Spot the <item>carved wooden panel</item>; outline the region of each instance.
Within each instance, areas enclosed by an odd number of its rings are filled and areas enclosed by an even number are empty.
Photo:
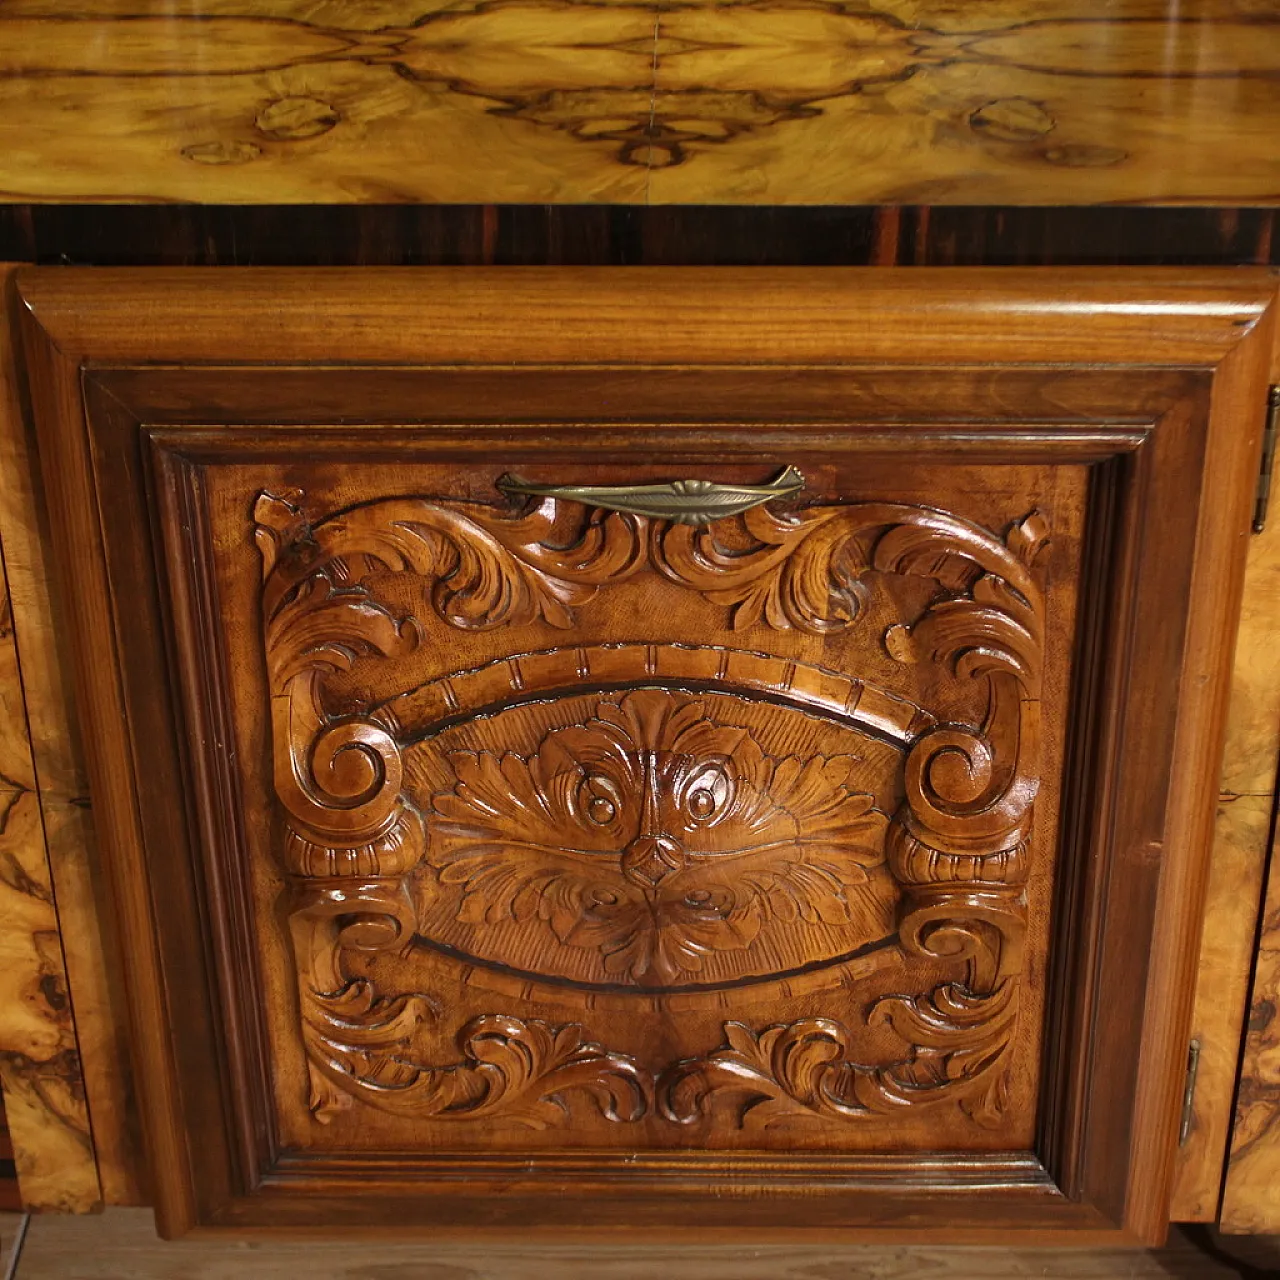
[[[1254,416],[1209,407],[1245,403],[1258,380],[1245,332],[1267,322],[1263,289],[1187,310],[1182,279],[1140,307],[1119,287],[1095,306],[1003,282],[982,342],[947,277],[852,277],[815,342],[862,344],[864,364],[786,365],[740,354],[753,277],[719,314],[718,347],[628,370],[623,331],[671,324],[662,306],[616,333],[520,311],[554,286],[491,276],[294,280],[331,318],[333,357],[286,370],[261,366],[304,305],[272,279],[231,275],[236,323],[221,338],[204,326],[188,351],[58,300],[61,277],[28,285],[36,392],[65,555],[89,536],[74,512],[102,511],[98,568],[76,568],[83,634],[112,636],[79,652],[114,881],[127,917],[135,1022],[163,1224],[1162,1230],[1211,790],[1194,779],[1214,752]],[[491,322],[495,297],[524,321],[461,364],[448,335]],[[156,285],[113,276],[110,306],[157,316]],[[570,306],[605,317],[625,278],[582,281]],[[1113,315],[1168,313],[1168,335],[1137,340]],[[394,349],[407,314],[426,348],[415,365]],[[919,327],[926,308],[962,335],[939,347]],[[673,301],[712,279],[647,279]]]
[[[282,848],[313,1112],[323,1120],[352,1100],[412,1119],[515,1118],[533,1126],[574,1122],[588,1098],[610,1122],[716,1120],[725,1094],[729,1130],[803,1119],[838,1122],[956,1103],[978,1125],[997,1126],[1007,1097],[1020,984],[1032,804],[1037,791],[1043,606],[1034,564],[1050,533],[1038,511],[1010,524],[1003,537],[939,509],[876,501],[724,516],[713,492],[677,520],[634,514],[616,492],[582,488],[513,513],[423,499],[372,499],[325,518],[307,518],[304,494],[257,496],[254,536],[263,557],[262,632],[271,684],[275,789],[288,825]],[[855,631],[872,581],[917,575],[936,585],[927,608],[857,641],[984,688],[980,719],[960,723],[857,679],[781,657],[680,643],[573,646],[512,655],[479,672],[431,674],[442,699],[433,718],[418,687],[387,701],[326,707],[326,676],[372,658],[391,662],[419,647],[428,618],[387,609],[372,582],[412,576],[438,621],[453,629],[574,632],[576,616],[625,578],[657,574],[683,587],[709,630]],[[760,1028],[725,1019],[722,1046],[671,1035],[664,1056],[607,1049],[583,1026],[516,1017],[531,1000],[459,1020],[456,1057],[432,1063],[422,1028],[443,998],[433,991],[385,992],[352,968],[347,952],[434,948],[464,965],[560,986],[575,1015],[582,991],[674,993],[735,1014],[739,992],[886,950],[957,968],[917,993],[835,1001],[830,1013]],[[855,1057],[862,1023],[901,1041],[895,1057],[867,1065]]]

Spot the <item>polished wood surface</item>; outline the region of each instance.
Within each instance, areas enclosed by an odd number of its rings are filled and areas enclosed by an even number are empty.
[[[784,1124],[788,1156],[754,1156],[756,1180],[800,1174],[806,1149],[838,1153],[880,1227],[1124,1229],[1148,1240],[1163,1230],[1226,675],[1271,327],[1265,274],[1003,275],[567,273],[164,274],[54,271],[25,277],[30,367],[61,551],[73,568],[79,675],[97,796],[130,964],[130,994],[163,1224],[319,1222],[370,1187],[361,1161],[398,1151],[398,1189],[362,1199],[362,1222],[430,1211],[443,1223],[583,1222],[580,1213],[502,1168],[502,1150],[593,1196],[594,1220],[728,1228],[734,1204],[693,1194],[728,1169],[716,1154],[678,1159],[680,1121],[710,1126],[697,1145],[733,1151],[749,1110]],[[644,515],[580,523],[591,504],[550,497],[523,517],[493,502],[492,456],[537,485],[671,479],[638,455],[759,484],[761,452],[796,454],[815,495],[789,522],[758,507],[728,539],[737,557]],[[852,1012],[837,1026],[818,985],[841,929],[874,941],[884,902],[901,914],[891,965],[937,975],[914,997],[932,1038],[904,1057],[867,1057]],[[719,813],[733,835],[749,791],[758,816],[805,806],[858,808],[861,839],[816,879],[799,845],[726,917],[719,883],[697,883]],[[625,839],[612,884],[562,865],[514,887],[505,851],[538,830],[503,807],[523,794],[536,821],[620,824],[642,794],[668,818]],[[902,776],[875,761],[897,741],[915,755],[994,752],[1003,800],[972,811],[942,799],[962,779],[945,765]],[[848,1224],[808,1170],[808,1196],[753,1203],[753,1225]],[[633,793],[637,761],[701,760],[678,817],[656,781]],[[506,1201],[419,1200],[414,1191],[446,1187],[441,1141],[476,1189],[504,1185]],[[168,687],[160,599],[136,591],[155,563],[145,535],[155,518],[176,664]],[[945,654],[981,626],[979,680],[949,689]],[[571,1107],[582,1146],[571,1157],[549,1130],[510,1131],[502,1111],[540,1124]],[[628,909],[679,878],[690,882],[669,927]],[[812,961],[805,983],[767,995],[792,944]],[[925,1116],[876,1121],[877,1101],[906,1086]],[[642,1122],[641,1155],[608,1172],[617,1133]],[[1066,834],[1056,851],[1054,808],[1070,729]],[[901,1189],[877,1191],[863,1152],[891,1157]],[[1076,592],[1085,591],[1073,694],[1065,682]],[[454,995],[439,1005],[423,967],[455,966]],[[866,572],[903,579],[888,601],[864,602]],[[1044,931],[1055,850],[1061,858],[1057,932]],[[538,659],[571,616],[582,643]],[[1055,989],[1043,1063],[1036,1052],[1040,1002]],[[865,606],[883,650],[844,626]],[[715,1009],[697,989],[706,965],[726,990]],[[928,377],[873,368],[885,359],[934,367]],[[595,466],[580,462],[581,427],[594,423]],[[426,921],[445,949],[404,946]],[[602,760],[569,801],[557,783]],[[911,1164],[940,1135],[956,1155]],[[860,968],[850,989],[874,1003],[877,984]],[[953,923],[930,944],[927,903]],[[763,981],[760,1018],[736,1013]],[[255,372],[251,359],[316,366]],[[171,797],[193,796],[194,832]],[[77,364],[95,361],[82,404]],[[794,379],[787,362],[828,362]],[[880,865],[875,831],[895,831]],[[929,729],[929,706],[954,726]]]
[[[0,206],[0,258],[115,264],[343,263],[349,265],[430,261],[461,264],[626,263],[982,263],[1048,260],[1208,263],[1264,262],[1280,253],[1271,210],[1105,209],[703,209],[464,207],[263,208],[50,206]],[[48,588],[47,555],[32,448],[24,437],[7,434],[2,443],[12,450],[0,472],[0,518],[9,553],[17,633],[27,636],[26,693],[33,711],[34,751],[43,796],[46,839],[64,927],[63,938],[104,1198],[110,1203],[140,1203],[142,1192],[136,1121],[118,981],[120,961],[100,929],[110,920],[97,867],[83,769],[71,748],[77,739],[64,695],[66,626],[57,626]],[[1211,1087],[1211,1074],[1201,1095],[1206,1102],[1179,1167],[1202,1187],[1215,1187],[1221,1170],[1204,1141],[1213,1098],[1219,1130],[1226,1131],[1229,1099]],[[1224,917],[1236,942],[1244,933],[1234,889]],[[1231,1000],[1210,1000],[1207,1005],[1220,1018],[1233,1006]],[[1189,1217],[1203,1213],[1183,1199],[1180,1212]]]
[[[1083,361],[1117,365],[1132,359],[1138,341],[1152,363],[1221,361],[1249,334],[1268,342],[1273,285],[1269,272],[1138,268],[1123,273],[1053,268],[1002,270],[709,270],[697,274],[698,290],[689,289],[689,271],[663,268],[527,268],[518,271],[478,268],[460,275],[450,271],[286,270],[55,270],[22,272],[24,313],[69,355],[89,348],[106,362],[190,361],[196,335],[213,350],[229,350],[250,335],[256,362],[304,364],[334,358],[334,332],[342,331],[346,361],[377,366],[424,363],[422,332],[431,334],[431,365],[480,366],[491,364],[656,366],[889,364],[919,338],[922,323],[946,365],[1041,365],[1059,353],[1065,316],[1075,317],[1073,355]],[[284,303],[294,297],[323,324],[297,326]],[[1160,315],[1160,327],[1137,324],[1143,315]],[[634,338],[640,324],[652,329],[642,346]]]
[[[1223,1230],[1242,1233],[1272,1231],[1280,1220],[1280,1048],[1276,1011],[1280,1004],[1280,836],[1277,831],[1279,790],[1272,794],[1267,832],[1270,838],[1266,885],[1255,942],[1255,963],[1249,995],[1248,1014],[1238,1081],[1238,1095],[1221,1203]],[[1276,351],[1272,372],[1273,382],[1280,384],[1280,347]]]
[[[1025,0],[987,0],[961,8],[918,0],[881,0],[873,7],[825,3],[662,4],[635,2],[378,0],[358,6],[303,3],[122,6],[110,0],[20,0],[0,18],[0,192],[13,201],[426,202],[828,204],[932,204],[1274,203],[1280,196],[1275,80],[1280,69],[1280,30],[1270,7],[1245,0],[1202,0],[1190,10],[1167,0],[1026,5]]]
[[[1268,1231],[1280,1215],[1280,1019],[1276,1016],[1280,997],[1280,859],[1277,855],[1278,843],[1272,814],[1269,880],[1259,932],[1240,1075],[1234,1127],[1223,1190],[1221,1217],[1224,1230],[1242,1233]]]
[[[100,1199],[56,914],[46,859],[39,804],[25,727],[22,693],[8,597],[0,578],[0,1085],[3,1089],[11,1155],[17,1166],[23,1203],[36,1208],[77,1210],[91,1207]]]
[[[94,848],[87,780],[71,698],[67,636],[56,601],[48,545],[48,528],[31,421],[23,406],[23,378],[13,362],[18,354],[9,328],[15,312],[11,295],[0,323],[0,544],[3,548],[11,611],[12,640],[21,656],[21,707],[29,740],[35,814],[57,911],[49,910],[50,939],[59,935],[66,990],[74,1015],[80,1066],[73,1085],[79,1108],[92,1114],[93,1146],[78,1154],[62,1152],[63,1207],[90,1208],[101,1197],[112,1203],[140,1204],[140,1151],[129,1077],[118,961],[103,939],[110,926],[110,911]]]
[[[873,209],[389,208],[10,207],[0,208],[0,257],[104,263],[344,262],[683,262],[962,263],[1064,261],[1235,263],[1275,261],[1280,252],[1270,210],[1140,209]],[[1249,790],[1260,784],[1238,779],[1224,783],[1215,867],[1217,918],[1210,907],[1197,1025],[1213,1020],[1190,1141],[1181,1153],[1175,1212],[1180,1217],[1212,1217],[1222,1165],[1212,1154],[1229,1121],[1232,1058],[1228,1024],[1239,1019],[1245,989],[1227,983],[1228,972],[1238,979],[1253,929],[1239,903],[1257,891],[1258,862],[1266,829],[1266,801]],[[135,1203],[139,1197],[136,1145],[129,1138],[128,1073],[120,1069],[125,1036],[109,995],[94,1000],[89,993],[120,967],[96,940],[100,910],[89,873],[93,860],[83,782],[66,773],[65,803],[44,814],[55,880],[77,871],[83,889],[58,884],[62,917],[80,911],[64,939],[89,1092],[106,1090],[93,1115],[105,1197]],[[1248,602],[1238,672],[1253,693],[1235,700],[1252,721],[1271,693],[1263,679],[1270,643],[1251,644]],[[54,651],[46,636],[59,633],[50,621],[28,641],[28,685],[37,659]],[[34,586],[45,591],[37,522],[29,520]],[[18,456],[0,470],[0,489],[31,470],[31,461]],[[42,749],[73,740],[64,727],[33,743],[39,769]],[[1245,755],[1228,748],[1227,760],[1266,760],[1232,729]],[[28,617],[49,616],[19,601],[15,623],[20,632]],[[1260,598],[1253,566],[1245,598]],[[16,542],[12,526],[7,534],[13,579]],[[42,703],[59,706],[61,694]]]
[[[101,1197],[57,909],[47,853],[39,780],[33,757],[33,735],[41,730],[39,707],[28,704],[24,681],[28,634],[20,635],[17,620],[25,605],[22,537],[9,541],[9,494],[31,472],[13,446],[25,427],[16,392],[6,315],[0,317],[0,486],[0,656],[0,1085],[3,1089],[9,1138],[23,1203],[33,1209],[84,1211],[100,1203]],[[55,656],[35,645],[32,650],[32,670]],[[0,268],[0,288],[7,292],[12,269]]]
[[[1191,1126],[1179,1154],[1173,1204],[1174,1217],[1182,1221],[1214,1221],[1218,1216],[1223,1166],[1230,1137],[1251,977],[1258,940],[1258,920],[1266,873],[1280,745],[1280,657],[1274,641],[1280,610],[1280,521],[1270,518],[1265,529],[1249,539],[1240,627],[1234,666],[1192,1034],[1201,1046]]]

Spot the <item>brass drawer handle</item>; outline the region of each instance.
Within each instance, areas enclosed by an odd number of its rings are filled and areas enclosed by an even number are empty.
[[[496,487],[506,495],[525,495],[570,500],[604,509],[669,520],[676,523],[698,526],[741,513],[772,500],[791,496],[804,489],[805,479],[795,466],[787,466],[770,481],[761,485],[733,485],[695,479],[684,479],[661,484],[605,486],[549,485],[527,484],[506,473],[496,481]]]

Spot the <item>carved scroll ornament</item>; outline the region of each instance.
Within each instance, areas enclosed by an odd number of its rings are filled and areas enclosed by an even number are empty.
[[[874,940],[890,927],[882,904],[867,892],[868,869],[882,864],[887,817],[849,783],[858,763],[852,756],[769,756],[747,730],[724,721],[705,700],[656,689],[642,689],[598,701],[589,720],[548,732],[534,755],[455,752],[449,757],[458,784],[435,797],[429,860],[444,885],[461,885],[460,920],[482,926],[510,922],[524,928],[528,951],[587,950],[600,953],[607,976],[658,989],[695,978],[709,955],[748,950],[762,935],[776,955],[785,933],[808,924],[851,925],[857,937]]]
[[[439,1118],[501,1111],[546,1123],[577,1090],[615,1120],[644,1112],[645,1075],[631,1059],[593,1044],[579,1028],[554,1029],[513,1017],[461,1028],[457,1063],[436,1068],[413,1058],[418,996],[382,1001],[342,972],[341,948],[409,946],[417,924],[405,881],[427,850],[423,817],[404,789],[399,743],[371,707],[328,708],[325,681],[363,657],[397,657],[417,643],[417,627],[376,602],[368,584],[375,572],[412,573],[426,582],[435,614],[449,626],[473,629],[541,623],[567,629],[597,590],[648,567],[730,612],[730,624],[824,633],[854,624],[873,573],[931,578],[942,590],[918,619],[889,629],[883,643],[897,661],[934,664],[987,687],[981,724],[932,724],[913,741],[905,759],[905,800],[887,828],[886,860],[901,890],[900,944],[922,957],[965,964],[966,976],[925,995],[884,1000],[870,1012],[908,1041],[908,1054],[889,1068],[858,1064],[845,1025],[824,1017],[756,1031],[728,1023],[723,1046],[660,1073],[660,1113],[685,1123],[731,1099],[741,1120],[795,1113],[841,1119],[954,1100],[984,1124],[998,1116],[1016,1009],[1026,907],[1027,845],[1037,784],[1043,604],[1031,567],[1048,534],[1037,513],[1014,525],[1003,540],[946,512],[895,503],[856,503],[776,513],[761,505],[733,518],[734,534],[627,513],[604,514],[545,496],[524,514],[405,497],[367,503],[310,523],[294,495],[261,495],[254,513],[264,566],[263,615],[273,709],[277,793],[287,821],[283,861],[296,880],[294,930],[317,1113],[371,1092]],[[834,814],[854,832],[870,812],[844,788],[839,762],[752,759],[735,773],[687,777],[671,762],[659,786],[635,777],[636,761],[654,754],[655,722],[668,743],[719,732],[668,693],[624,700],[530,758],[457,760],[459,787],[435,800],[441,825],[428,860],[442,878],[464,884],[466,911],[544,912],[563,945],[602,947],[617,972],[641,983],[695,969],[706,947],[739,944],[766,911],[839,909],[837,882],[859,863],[834,835],[818,850],[793,839],[764,878],[741,877],[730,902],[699,883],[700,852],[650,823],[622,827],[626,807],[683,802],[685,820],[759,804],[787,812],[804,792],[810,831]],[[549,768],[545,753],[609,757],[616,772],[563,769],[578,789],[550,804],[538,840],[560,855],[554,872],[514,873],[505,852],[502,807],[482,800],[501,778],[508,804],[531,812]],[[581,870],[582,832],[598,833],[616,859],[605,881]],[[564,537],[565,513],[578,511],[576,537]]]

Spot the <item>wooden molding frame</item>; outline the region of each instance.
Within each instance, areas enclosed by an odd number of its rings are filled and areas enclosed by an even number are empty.
[[[342,457],[424,447],[389,424],[430,420],[436,457],[483,429],[498,443],[528,424],[548,439],[619,388],[641,397],[648,427],[603,421],[598,437],[678,441],[681,421],[706,421],[712,395],[725,420],[719,444],[745,452],[802,427],[838,448],[918,454],[959,448],[973,458],[1064,457],[1096,466],[1095,518],[1085,556],[1099,588],[1083,615],[1077,650],[1083,669],[1058,912],[1081,932],[1056,950],[1054,1042],[1082,1046],[1055,1059],[1036,1159],[974,1168],[974,1185],[946,1191],[924,1171],[896,1193],[878,1192],[876,1230],[911,1228],[958,1240],[1018,1226],[1157,1241],[1165,1226],[1230,660],[1271,341],[1273,285],[1266,272],[858,271],[51,271],[21,274],[31,385],[59,555],[69,574],[68,608],[78,634],[77,681],[99,823],[126,951],[135,1056],[162,1231],[172,1235],[202,1224],[291,1223],[346,1204],[362,1175],[333,1162],[315,1171],[265,1146],[252,1109],[232,1102],[263,1087],[233,968],[240,892],[209,852],[234,845],[234,832],[217,829],[219,770],[191,755],[177,726],[194,718],[217,730],[217,672],[199,671],[165,637],[211,624],[193,558],[154,543],[157,504],[182,503],[180,485],[153,495],[152,482],[207,463],[268,453],[367,387],[366,427],[313,430],[315,449]],[[560,1231],[579,1225],[577,1210],[546,1203],[544,1182],[495,1168],[450,1191],[447,1168],[381,1172],[377,1220],[395,1221],[427,1186],[440,1193],[439,1226],[517,1225],[523,1212]],[[626,1172],[599,1177],[598,1224],[657,1225],[741,1237],[732,1201],[698,1202],[698,1221],[679,1210],[694,1173],[671,1160],[653,1165],[646,1202],[622,1209]],[[950,368],[999,407],[988,421],[933,429],[918,367]],[[848,1234],[837,1192],[885,1187],[893,1161],[845,1162],[804,1204],[811,1227]],[[879,426],[858,388],[870,370],[915,409]],[[796,1206],[788,1200],[752,1206],[753,1231],[787,1234]],[[162,975],[170,970],[209,994],[204,1008],[174,1008]],[[200,902],[210,899],[231,932],[209,937],[201,924]],[[478,426],[450,429],[465,414],[482,379],[487,391]],[[470,1199],[502,1185],[512,1207],[478,1210]],[[856,440],[833,428],[863,409],[870,423]],[[793,367],[807,366],[812,386],[787,385]],[[160,794],[187,796],[184,806],[147,804]],[[203,1055],[218,1071],[194,1076],[190,1063]],[[149,450],[172,461],[152,474]],[[695,378],[704,400],[686,404]],[[1156,623],[1185,617],[1185,631]]]

